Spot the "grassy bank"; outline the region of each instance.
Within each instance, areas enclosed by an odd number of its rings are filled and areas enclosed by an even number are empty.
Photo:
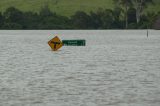
[[[98,9],[99,8],[108,8],[110,9],[114,7],[114,5],[113,0],[0,0],[0,11],[5,11],[7,7],[13,6],[23,11],[29,11],[38,12],[44,5],[48,5],[51,10],[56,12],[61,15],[69,16],[74,14],[75,12],[79,10],[87,12],[92,11],[94,11]],[[154,12],[160,11],[160,1],[158,0],[153,0],[155,1],[155,5],[153,6],[149,6],[148,11],[156,11]]]

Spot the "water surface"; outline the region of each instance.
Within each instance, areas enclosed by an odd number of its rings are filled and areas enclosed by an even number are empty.
[[[59,30],[43,31],[39,30],[35,31],[20,31],[0,31],[0,106],[159,106],[160,104],[160,35],[160,31],[149,30],[149,37],[146,37],[147,31],[143,30],[87,30],[83,31],[79,30]],[[86,46],[82,47],[69,46],[65,46],[56,52],[51,51],[47,43],[54,35],[58,35],[62,40],[67,39],[86,39]]]

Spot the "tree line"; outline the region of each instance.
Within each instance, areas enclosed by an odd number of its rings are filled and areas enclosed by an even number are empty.
[[[120,2],[121,5],[116,6],[114,9],[101,9],[101,8],[96,11],[95,12],[91,11],[88,13],[86,13],[82,11],[78,11],[73,15],[69,17],[63,16],[51,11],[48,7],[49,6],[44,6],[40,11],[39,13],[31,12],[23,12],[18,9],[14,7],[9,7],[6,11],[2,13],[0,11],[0,29],[139,29],[154,28],[159,29],[160,15],[160,11],[159,13],[149,12],[145,14],[142,14],[143,10],[136,9],[141,7],[136,7],[128,3],[129,0],[119,0],[116,2]],[[123,7],[128,6],[125,8]]]

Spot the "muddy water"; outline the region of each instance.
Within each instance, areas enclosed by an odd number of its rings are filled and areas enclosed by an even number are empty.
[[[59,31],[55,30],[49,31],[36,31],[0,31],[0,106],[159,106],[160,104],[160,35],[160,31],[149,30],[149,37],[146,36],[147,32],[144,30],[129,30],[125,31],[115,30],[99,30],[95,31],[67,30],[68,31],[63,30]],[[86,46],[84,47],[65,46],[56,52],[51,51],[49,46],[47,45],[47,41],[54,37],[54,35],[58,35],[62,39],[86,39]]]

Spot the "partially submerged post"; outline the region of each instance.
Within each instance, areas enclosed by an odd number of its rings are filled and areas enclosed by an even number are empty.
[[[148,37],[148,27],[147,29],[147,39]]]
[[[148,37],[148,28],[147,30],[147,39]]]
[[[147,25],[147,39],[149,35],[148,27],[149,29],[149,25]]]

